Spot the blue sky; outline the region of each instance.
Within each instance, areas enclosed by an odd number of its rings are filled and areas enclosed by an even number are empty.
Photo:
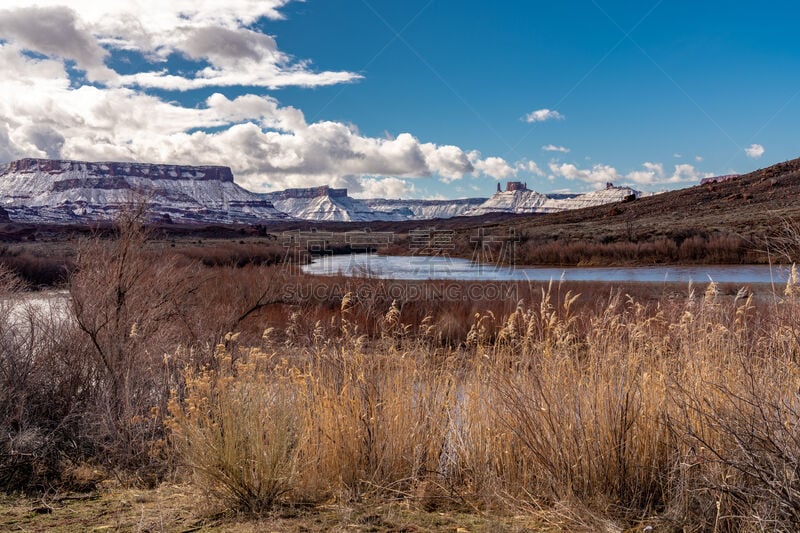
[[[542,192],[594,190],[608,181],[653,191],[692,185],[705,176],[747,171],[800,156],[796,127],[800,112],[800,42],[795,35],[800,8],[794,2],[740,3],[722,2],[577,0],[569,2],[384,1],[374,0],[211,0],[199,8],[190,0],[136,2],[120,0],[114,8],[99,7],[88,1],[9,0],[0,11],[0,68],[13,74],[0,83],[5,131],[0,127],[0,160],[28,156],[230,165],[241,184],[255,191],[325,184],[348,187],[357,196],[454,197],[490,195],[499,181],[517,179]]]

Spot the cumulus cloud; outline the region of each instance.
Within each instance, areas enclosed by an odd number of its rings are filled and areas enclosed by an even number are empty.
[[[593,185],[598,186],[607,182],[620,181],[621,176],[616,169],[608,165],[600,164],[593,165],[590,169],[579,169],[576,165],[568,163],[559,164],[551,161],[549,168],[554,175],[562,177],[568,180],[579,180]]]
[[[296,60],[280,50],[274,38],[251,27],[261,19],[281,19],[280,9],[290,0],[170,0],[115,0],[111,3],[91,0],[6,0],[0,13],[0,38],[26,49],[48,56],[73,60],[78,68],[86,71],[89,79],[119,86],[133,86],[181,91],[206,87],[253,86],[273,88],[291,86],[320,86],[351,82],[361,78],[357,73],[336,71],[314,71],[309,60]],[[110,50],[122,50],[139,53],[151,62],[150,69],[120,77],[104,64]],[[159,65],[175,54],[194,61],[196,69],[178,75]]]
[[[696,182],[703,178],[712,176],[713,174],[700,172],[691,164],[681,164],[675,165],[671,173],[666,173],[663,163],[644,162],[641,169],[632,171],[626,174],[622,174],[615,168],[609,165],[597,164],[587,169],[582,169],[573,164],[550,162],[549,168],[553,176],[562,177],[568,180],[576,180],[584,182],[596,188],[601,186],[608,182],[619,184],[630,184],[638,186],[648,186]]]
[[[25,126],[21,132],[21,136],[25,138],[34,146],[36,150],[44,153],[47,158],[58,159],[65,142],[65,137],[51,126],[46,124],[30,124]]]
[[[713,177],[713,173],[698,171],[693,165],[687,164],[675,165],[673,174],[666,183],[684,183],[697,182],[704,178]]]
[[[425,162],[432,171],[440,175],[445,182],[451,182],[460,179],[466,174],[474,172],[475,168],[466,153],[456,146],[442,146],[438,147],[434,144],[426,143],[420,147],[425,158]]]
[[[569,153],[570,149],[563,146],[559,146],[551,144],[546,145],[542,146],[542,151],[552,152]]]
[[[413,183],[398,178],[391,177],[382,179],[374,178],[365,178],[360,180],[350,188],[350,194],[357,198],[407,198],[415,193],[415,188]]]
[[[185,31],[185,40],[179,45],[181,50],[190,58],[199,59],[210,58],[215,65],[238,66],[244,63],[261,61],[266,57],[273,59],[284,60],[285,56],[279,53],[275,39],[265,34],[246,29],[235,30],[219,27],[201,27]]]
[[[476,171],[481,175],[501,180],[512,177],[517,175],[517,169],[513,167],[504,159],[497,157],[490,157],[483,159],[478,151],[473,151],[469,153],[469,157]]]
[[[516,175],[521,172],[530,174],[538,176],[544,176],[545,174],[537,164],[536,162],[527,160],[518,161],[515,165]]]
[[[84,86],[73,88],[62,66],[53,60],[26,57],[8,45],[0,45],[0,68],[6,76],[0,82],[0,114],[6,127],[0,129],[0,155],[6,160],[24,156],[194,164],[219,164],[232,166],[239,183],[254,190],[328,184],[364,190],[366,195],[376,195],[381,191],[394,196],[412,190],[405,179],[435,176],[451,181],[479,171],[488,175],[507,175],[509,165],[499,158],[484,158],[468,154],[456,146],[424,143],[407,132],[388,138],[374,138],[362,135],[354,126],[330,121],[308,123],[300,110],[279,104],[274,98],[248,94],[233,99],[216,92],[200,106],[190,108],[129,88]]]
[[[745,149],[746,156],[753,159],[759,159],[764,154],[765,150],[763,146],[759,144],[753,144]]]
[[[0,36],[7,41],[15,44],[22,48],[47,56],[56,57],[75,61],[77,67],[87,72],[90,80],[108,80],[114,77],[114,73],[104,65],[104,61],[108,53],[103,49],[80,21],[73,10],[64,6],[29,7],[13,10],[5,9],[0,12]]]
[[[531,173],[540,176],[544,176],[544,173],[536,163],[532,161],[528,161],[526,165],[526,170]]]
[[[536,110],[524,116],[524,120],[529,123],[544,122],[550,120],[562,120],[565,118],[562,114],[557,111],[545,108]]]
[[[217,91],[200,104],[172,102],[149,93],[148,87],[183,89],[237,85],[247,88],[295,85],[313,86],[352,81],[359,76],[348,72],[315,72],[308,61],[297,61],[282,51],[274,37],[256,30],[259,19],[281,19],[280,8],[290,0],[162,0],[70,1],[67,8],[63,0],[6,0],[0,15],[0,161],[23,157],[37,157],[189,164],[218,164],[231,166],[239,183],[256,191],[327,184],[347,187],[360,196],[400,196],[414,192],[413,178],[437,177],[449,183],[469,175],[483,175],[498,178],[514,175],[515,169],[503,159],[465,151],[456,146],[423,142],[409,132],[378,139],[361,134],[354,125],[331,121],[308,122],[302,111],[250,90],[233,99]],[[140,54],[145,64],[139,71],[120,76],[105,65],[110,56],[122,50]],[[176,54],[187,57],[186,72],[166,69],[166,60]],[[91,85],[75,77],[72,67],[85,71]]]

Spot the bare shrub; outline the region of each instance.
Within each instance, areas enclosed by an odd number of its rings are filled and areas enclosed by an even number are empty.
[[[762,256],[751,243],[736,235],[726,233],[700,234],[692,233],[688,235],[677,235],[654,237],[632,241],[621,241],[597,242],[582,240],[573,241],[569,240],[532,240],[522,243],[518,248],[517,260],[524,264],[595,265],[673,263],[730,263],[757,262],[762,260]]]
[[[113,232],[100,233],[79,242],[68,296],[31,296],[30,304],[17,293],[24,285],[7,269],[0,270],[0,386],[0,485],[9,488],[46,488],[63,482],[75,487],[75,468],[85,464],[98,465],[127,479],[154,484],[171,467],[164,443],[163,417],[170,391],[186,364],[195,367],[207,360],[208,347],[223,341],[225,332],[244,328],[243,321],[273,300],[273,270],[250,267],[242,269],[222,268],[208,270],[173,253],[148,246],[151,234],[145,225],[146,209],[143,204],[121,214]]]
[[[0,269],[0,384],[0,489],[42,490],[59,481],[64,457],[86,457],[92,453],[81,437],[80,423],[94,390],[94,375],[88,361],[87,346],[76,335],[67,317],[67,304],[63,298],[55,297],[38,298],[36,294],[19,292],[24,285],[6,269]]]
[[[187,342],[195,346],[206,347],[224,343],[226,334],[232,332],[241,333],[240,343],[255,345],[263,332],[258,317],[283,302],[284,285],[288,282],[285,272],[281,268],[249,265],[241,268],[233,267],[218,267],[200,271],[197,289],[186,302],[187,316],[184,323],[187,329]]]
[[[249,265],[258,266],[262,265],[266,266],[278,264],[282,260],[286,253],[284,248],[273,243],[257,245],[253,244],[247,244],[242,241],[242,243],[218,243],[206,246],[185,246],[178,250],[180,254],[190,259],[198,261],[208,267],[222,267],[231,266],[240,268]]]
[[[0,252],[0,263],[15,273],[31,285],[35,287],[51,287],[63,284],[68,279],[68,273],[71,263],[67,257],[53,257],[39,255],[26,251],[3,248]]]
[[[80,243],[76,258],[76,269],[70,280],[70,294],[75,324],[90,342],[92,360],[96,370],[98,397],[92,413],[87,413],[87,429],[109,463],[124,467],[134,467],[144,474],[151,454],[150,444],[161,439],[163,432],[161,423],[158,418],[164,409],[169,387],[164,360],[164,353],[171,353],[185,335],[187,298],[196,290],[196,272],[190,267],[179,267],[174,257],[155,257],[144,249],[149,235],[144,225],[146,206],[142,204],[121,214],[117,222],[117,232],[113,239],[94,238]],[[162,466],[156,460],[152,465],[157,471]]]

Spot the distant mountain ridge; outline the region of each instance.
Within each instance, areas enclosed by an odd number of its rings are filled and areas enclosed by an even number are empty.
[[[450,200],[413,200],[391,199],[368,199],[363,201],[375,211],[393,214],[404,217],[403,220],[424,219],[443,219],[461,216],[467,216],[471,211],[485,202],[486,198],[466,198]]]
[[[314,188],[292,189],[262,194],[278,209],[295,218],[306,220],[323,221],[351,221],[356,222],[418,220],[456,217],[464,215],[470,210],[482,204],[487,199],[481,198],[442,200],[362,199],[358,199],[348,196],[347,189],[340,189],[323,186]]]
[[[293,218],[316,221],[332,221],[339,222],[362,221],[367,222],[379,220],[394,220],[390,218],[384,218],[370,209],[363,201],[349,197],[346,189],[339,189],[326,186],[309,188],[291,189],[275,192],[262,194],[262,196],[272,203],[278,209]]]
[[[198,166],[113,162],[94,162],[27,158],[0,165],[0,205],[12,221],[63,223],[112,219],[121,208],[142,197],[147,200],[153,216],[165,221],[215,223],[258,223],[294,219],[316,221],[370,222],[439,219],[495,213],[548,213],[638,198],[642,193],[626,187],[613,187],[610,183],[604,190],[578,195],[561,194],[547,195],[530,190],[521,182],[509,182],[505,191],[496,193],[492,197],[445,200],[359,199],[349,197],[347,189],[326,186],[290,189],[268,193],[253,193],[236,184],[231,169],[223,166]]]
[[[8,214],[10,219],[14,221],[63,223],[112,219],[121,208],[139,199],[146,199],[154,216],[175,221],[228,223],[285,220],[288,216],[278,210],[267,200],[235,184],[230,168],[219,166],[194,166],[32,159],[22,159],[0,166],[0,204]]]
[[[609,183],[605,189],[583,194],[543,194],[527,189],[526,185],[518,182],[509,182],[505,191],[499,191],[489,198],[471,198],[447,200],[358,199],[347,196],[347,189],[334,189],[326,186],[302,189],[293,189],[263,194],[280,210],[294,218],[324,222],[338,221],[390,221],[442,219],[464,216],[475,216],[494,213],[529,214],[551,213],[637,199],[642,196],[641,192],[628,187],[616,187]]]

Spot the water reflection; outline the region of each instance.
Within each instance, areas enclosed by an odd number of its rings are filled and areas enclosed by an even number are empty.
[[[565,279],[571,281],[667,282],[690,282],[704,283],[712,280],[721,283],[786,283],[790,269],[784,266],[772,267],[764,265],[725,265],[610,267],[514,267],[480,264],[476,264],[468,260],[443,256],[389,256],[370,254],[355,254],[349,255],[323,256],[302,268],[307,274],[324,275],[366,276],[387,279],[427,280],[432,279],[510,281],[544,281]]]

